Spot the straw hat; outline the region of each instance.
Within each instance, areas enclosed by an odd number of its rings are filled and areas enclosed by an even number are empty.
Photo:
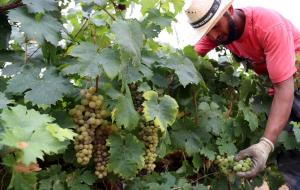
[[[186,0],[185,4],[183,8],[188,18],[188,20],[191,25],[196,31],[200,38],[201,38],[208,33],[213,26],[217,23],[232,4],[234,0]]]

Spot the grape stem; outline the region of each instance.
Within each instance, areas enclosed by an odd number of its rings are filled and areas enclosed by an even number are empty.
[[[20,1],[22,0],[19,0],[15,2],[2,7],[0,7],[0,13],[6,12],[7,11],[11,9],[15,9],[16,8],[25,5]]]
[[[95,89],[96,87],[96,92],[98,92],[99,84],[99,75],[98,74],[96,78],[96,82]]]

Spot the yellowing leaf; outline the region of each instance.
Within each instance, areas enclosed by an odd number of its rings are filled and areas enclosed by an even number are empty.
[[[64,129],[60,127],[56,124],[50,124],[46,126],[46,128],[52,135],[52,136],[56,138],[60,141],[64,141],[68,139],[69,140],[73,140],[73,139],[77,134],[72,131],[73,130],[68,129]]]
[[[146,91],[143,95],[146,101],[143,104],[144,110],[143,110],[146,121],[150,121],[153,120],[155,124],[155,125],[159,126],[162,132],[164,132],[168,126],[168,125],[172,125],[175,122],[178,111],[178,105],[176,101],[171,97],[167,95],[165,95],[162,97],[158,97],[158,96],[157,92],[153,91]]]

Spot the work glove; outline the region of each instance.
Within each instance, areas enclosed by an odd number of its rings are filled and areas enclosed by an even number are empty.
[[[239,161],[249,157],[252,159],[253,164],[251,170],[250,170],[246,172],[238,172],[235,174],[239,177],[250,178],[256,177],[255,176],[265,168],[266,162],[270,153],[270,152],[274,150],[274,146],[272,142],[268,139],[264,137],[262,137],[259,143],[252,145],[246,149],[245,149],[241,151],[235,156],[235,160]]]

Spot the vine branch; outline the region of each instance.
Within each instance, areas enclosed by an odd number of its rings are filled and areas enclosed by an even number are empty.
[[[111,15],[105,8],[101,9],[103,10],[108,14],[111,19],[115,21],[116,19],[112,16],[114,15]]]
[[[96,89],[96,92],[98,92],[99,86],[99,75],[97,75],[96,80],[96,87],[95,85]]]
[[[16,8],[25,5],[20,1],[22,0],[18,0],[15,2],[2,7],[0,7],[0,14],[5,12],[11,9],[15,9]]]
[[[199,121],[198,118],[198,114],[197,99],[197,95],[194,89],[192,91],[193,105],[195,109],[195,112],[194,121],[197,126]]]

